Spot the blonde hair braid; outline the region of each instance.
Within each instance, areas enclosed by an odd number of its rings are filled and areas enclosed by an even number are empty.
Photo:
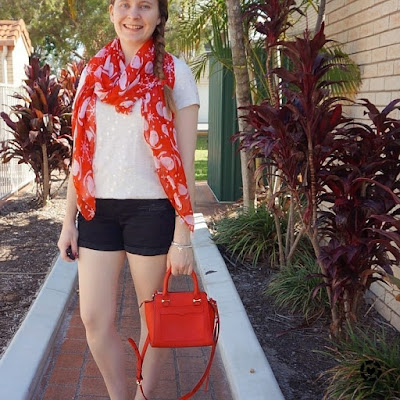
[[[155,48],[154,73],[159,79],[165,79],[164,71],[163,70],[165,51],[165,39],[164,35],[165,29],[166,19],[162,14],[160,24],[156,26],[153,36]],[[168,84],[163,87],[166,105],[169,110],[174,113],[176,112],[176,106],[173,97],[172,89]]]

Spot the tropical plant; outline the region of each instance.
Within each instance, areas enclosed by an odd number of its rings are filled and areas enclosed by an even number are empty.
[[[32,58],[25,70],[27,77],[24,85],[25,95],[15,94],[14,97],[24,103],[11,106],[9,114],[2,112],[1,116],[10,129],[14,138],[5,142],[0,152],[3,163],[7,163],[13,158],[29,165],[35,173],[38,195],[42,200],[44,206],[48,198],[58,191],[51,191],[52,178],[54,178],[54,172],[61,171],[68,175],[68,168],[70,163],[72,144],[71,127],[69,118],[72,106],[73,94],[66,86],[62,87],[55,77],[51,75],[49,64],[40,67],[38,58]]]
[[[276,105],[279,103],[279,94],[277,90],[277,86],[269,72],[272,66],[278,66],[277,60],[277,42],[282,39],[285,33],[292,25],[290,21],[290,16],[296,12],[303,16],[301,8],[296,6],[296,0],[271,0],[267,2],[258,2],[250,5],[244,15],[244,20],[248,23],[252,23],[256,31],[265,37],[264,42],[264,46],[266,58],[265,63],[265,68],[262,69],[265,75],[265,79],[268,85],[268,91],[271,104]]]
[[[400,100],[393,101],[381,112],[365,98],[362,102],[366,109],[372,124],[349,122],[337,131],[336,164],[327,164],[319,172],[319,179],[326,189],[325,193],[320,193],[318,201],[324,205],[324,210],[319,210],[318,224],[321,237],[327,238],[327,242],[320,246],[320,263],[324,265],[332,292],[332,304],[337,304],[340,324],[342,320],[356,320],[357,310],[364,292],[375,280],[383,280],[387,274],[393,275],[391,265],[397,265],[400,259],[399,208],[400,185],[398,178],[400,171],[400,120],[390,118],[389,114],[397,108]]]
[[[349,326],[346,333],[349,340],[333,343],[329,351],[323,353],[338,361],[334,367],[324,372],[323,376],[328,378],[328,386],[323,400],[338,399],[349,400],[353,399],[366,400],[383,400],[400,398],[400,344],[399,339],[389,340],[384,330],[380,332],[364,331],[359,328],[355,329]]]
[[[278,71],[290,71],[299,67],[299,63],[294,59],[302,56],[298,53],[295,57],[285,46],[281,49],[281,43],[292,43],[288,41],[280,41],[291,27],[294,14],[303,15],[302,7],[296,7],[296,2],[292,0],[274,0],[250,5],[244,16],[247,22],[253,24],[256,31],[261,34],[264,41],[265,67],[261,68],[265,77],[267,97],[265,99],[275,108],[279,108],[281,103],[286,101],[286,94],[283,90],[284,86],[279,86],[278,83],[281,78]],[[329,64],[324,71],[324,80],[329,83],[330,95],[339,97],[345,94],[353,95],[361,84],[360,73],[359,69],[341,49],[337,44],[329,48],[329,41],[325,41],[319,51],[324,54],[323,63]],[[283,182],[276,164],[267,158],[262,166],[258,157],[258,177],[262,173],[266,174],[268,195],[269,199],[273,202],[276,196],[280,195]],[[290,261],[296,247],[294,236],[293,214],[295,202],[292,201],[288,220],[290,225],[287,231],[289,235],[284,246],[284,239],[277,228],[280,246],[280,260],[282,265]],[[283,212],[274,204],[276,221],[279,225],[278,216]],[[259,64],[261,64],[259,57],[253,51],[253,59],[257,59]],[[277,58],[281,59],[280,66],[273,68],[277,63]],[[299,47],[302,41],[295,41]],[[298,48],[297,51],[305,50],[305,48]],[[322,87],[320,91],[324,96]],[[291,82],[286,84],[290,86]]]
[[[249,107],[248,119],[254,130],[253,134],[241,134],[242,145],[252,150],[254,156],[267,160],[262,167],[275,167],[282,184],[269,203],[277,219],[282,213],[275,200],[277,196],[290,196],[293,210],[300,216],[302,226],[297,231],[297,237],[290,240],[287,259],[290,259],[302,234],[306,234],[311,240],[331,303],[332,320],[331,331],[337,337],[345,319],[355,319],[358,304],[363,293],[374,280],[383,278],[385,272],[391,274],[390,263],[400,260],[398,226],[396,219],[399,189],[396,179],[400,172],[398,145],[400,130],[399,121],[388,117],[389,112],[397,108],[397,101],[393,102],[380,112],[369,102],[363,101],[374,126],[358,124],[342,115],[341,101],[350,101],[343,97],[333,96],[331,89],[333,82],[326,79],[328,71],[340,66],[341,55],[324,51],[327,42],[322,27],[321,31],[311,39],[306,31],[303,38],[277,42],[282,52],[290,62],[291,68],[280,67],[271,70],[281,81],[279,88],[285,100],[284,104],[273,104],[268,100],[259,105]],[[392,254],[394,261],[387,257],[387,250]],[[333,207],[325,211],[324,207]]]
[[[249,69],[256,72],[253,79],[256,83],[256,90],[254,90],[254,104],[261,104],[260,96],[265,92],[263,99],[269,98],[272,105],[276,106],[280,103],[285,102],[285,98],[279,86],[279,77],[273,73],[273,68],[282,66],[290,70],[292,66],[291,61],[279,48],[278,42],[286,37],[290,37],[290,30],[311,6],[320,13],[324,7],[324,2],[281,0],[275,0],[266,2],[260,2],[249,6],[244,16],[247,22],[261,37],[252,41],[252,46],[248,46],[251,61],[256,63]],[[339,96],[346,95],[353,98],[361,84],[361,80],[359,67],[341,50],[340,44],[336,43],[324,49],[326,51],[337,56],[332,58],[333,67],[326,72],[325,80],[332,82],[331,89],[333,95]],[[280,189],[282,182],[278,172],[273,164],[260,168],[260,159],[255,159],[258,170],[256,181],[261,182],[261,173],[267,173],[267,188],[268,197],[272,199]],[[282,247],[280,253],[282,266],[285,262],[290,262],[290,256],[296,248],[287,247],[294,242],[286,240],[286,249]],[[294,237],[293,224],[287,228],[290,238]],[[293,222],[293,218],[289,217],[289,223]],[[295,210],[290,209],[290,216]],[[262,42],[264,49],[263,53],[261,46]],[[319,3],[319,7],[313,3]]]
[[[193,0],[180,0],[181,12],[180,24],[176,26],[176,34],[180,52],[186,55],[189,59],[196,79],[199,79],[201,75],[205,72],[210,56],[232,71],[232,57],[229,45],[226,0],[211,0],[200,2]],[[204,51],[206,46],[209,51]]]
[[[60,84],[62,88],[66,90],[66,94],[69,94],[68,100],[74,99],[79,83],[80,77],[84,68],[86,64],[83,59],[78,62],[73,62],[68,64],[66,68],[62,68],[58,79]]]
[[[72,136],[72,124],[71,120],[72,116],[72,109],[73,101],[75,98],[79,83],[82,72],[86,64],[84,60],[81,60],[78,62],[75,61],[69,64],[64,68],[61,69],[59,76],[58,81],[61,87],[59,98],[62,105],[63,112],[62,117],[64,122],[63,127],[63,134],[68,134],[66,135]]]
[[[316,225],[316,206],[313,202],[310,193],[316,194],[316,182],[308,177],[315,177],[315,169],[319,169],[330,156],[327,147],[332,141],[331,131],[343,121],[340,110],[341,106],[337,104],[340,98],[329,97],[322,81],[326,71],[333,67],[332,61],[336,56],[321,51],[326,42],[325,36],[322,31],[311,40],[307,35],[302,39],[297,37],[295,41],[280,42],[281,50],[292,63],[292,71],[283,67],[274,69],[272,72],[279,76],[283,93],[286,99],[286,103],[282,105],[278,103],[272,105],[269,100],[264,101],[261,105],[249,107],[249,113],[248,118],[255,131],[253,135],[247,135],[243,139],[243,144],[252,150],[255,157],[261,157],[266,161],[260,168],[268,168],[267,172],[270,176],[277,170],[282,183],[281,189],[275,193],[270,204],[276,214],[280,215],[281,211],[276,205],[275,199],[278,195],[289,194],[292,208],[300,207],[305,209],[303,221],[303,230],[309,227],[314,248],[317,248]],[[295,240],[290,246],[290,250],[286,258],[290,260],[297,244]],[[320,149],[316,160],[311,150],[316,145]],[[285,265],[285,258],[281,249],[281,264]],[[308,54],[308,59],[303,59],[304,54]],[[320,251],[315,251],[318,256]]]

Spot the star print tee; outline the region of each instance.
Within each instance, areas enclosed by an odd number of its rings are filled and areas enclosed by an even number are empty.
[[[127,115],[116,112],[114,106],[102,102],[98,99],[96,103],[96,124],[97,128],[95,152],[93,162],[93,169],[96,198],[129,199],[149,199],[168,198],[159,180],[155,167],[152,151],[144,138],[144,119],[141,114],[141,100],[133,106],[132,113]],[[173,56],[175,69],[175,84],[173,90],[173,96],[178,110],[194,104],[199,105],[199,98],[197,88],[191,71],[184,61]],[[84,70],[80,82],[84,82]]]

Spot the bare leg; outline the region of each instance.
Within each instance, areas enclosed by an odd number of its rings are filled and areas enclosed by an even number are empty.
[[[155,290],[161,290],[166,269],[166,255],[152,256],[140,256],[127,253],[129,263],[139,305],[145,300],[151,299]],[[150,396],[157,383],[162,364],[165,360],[170,350],[162,348],[153,348],[149,346],[145,356],[143,367],[143,388],[146,398]],[[141,331],[139,349],[142,350],[147,334],[147,328],[145,320],[144,311],[143,307],[140,308],[141,324]],[[139,388],[138,389],[134,400],[144,400]]]
[[[118,280],[125,258],[125,251],[98,251],[80,247],[78,267],[79,274],[80,308],[81,317],[85,327],[88,344],[97,365],[104,379],[107,389],[112,400],[128,400],[128,394],[125,367],[125,354],[122,342],[115,325]]]

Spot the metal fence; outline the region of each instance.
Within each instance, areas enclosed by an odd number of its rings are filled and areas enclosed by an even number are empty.
[[[34,179],[34,173],[27,164],[18,164],[18,160],[13,159],[4,165],[1,161],[0,164],[0,199],[15,192]],[[21,87],[0,84],[0,112],[4,111],[9,114],[10,106],[17,104],[20,101],[12,97],[13,94],[17,92],[22,92]],[[13,138],[12,133],[1,117],[0,120],[0,147],[2,147],[3,143]]]

